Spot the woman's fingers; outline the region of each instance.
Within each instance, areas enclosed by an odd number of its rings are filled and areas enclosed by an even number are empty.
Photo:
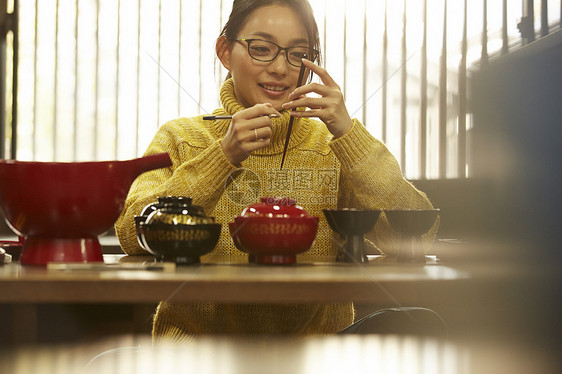
[[[252,151],[265,147],[270,143],[270,139],[272,132],[272,122],[270,116],[278,116],[282,115],[269,104],[259,104],[234,114],[226,134],[221,143],[224,152],[227,157],[233,164],[237,165],[248,157]]]
[[[289,95],[289,99],[293,99],[313,92],[318,94],[322,96],[326,96],[331,91],[337,92],[341,92],[341,88],[339,86],[328,73],[327,70],[306,59],[303,59],[303,62],[306,67],[320,77],[322,84],[316,83],[312,83],[298,87]]]
[[[303,63],[307,68],[318,76],[319,76],[323,84],[330,86],[337,87],[339,90],[339,86],[337,84],[329,74],[326,69],[323,68],[311,61],[306,59],[302,59]]]
[[[327,105],[325,98],[327,97],[320,97],[318,98],[314,97],[302,96],[299,98],[283,104],[282,106],[284,109],[291,110],[299,108],[309,108],[311,109],[323,107]]]
[[[289,94],[288,98],[292,100],[302,97],[306,96],[306,95],[311,93],[315,93],[321,96],[327,96],[331,94],[336,94],[341,93],[339,86],[331,87],[323,84],[317,83],[310,83],[299,87]]]
[[[233,121],[235,118],[249,120],[260,117],[273,115],[274,116],[279,116],[281,115],[278,111],[273,108],[271,104],[267,103],[263,104],[257,104],[252,107],[243,110],[233,115]]]
[[[261,126],[253,129],[253,139],[251,140],[261,142],[265,140],[269,140],[270,139],[272,134],[272,130],[271,126]]]
[[[305,111],[292,111],[291,115],[295,117],[317,117],[325,123],[329,131],[335,136],[340,136],[348,131],[352,127],[352,122],[347,110],[341,89],[324,68],[321,67],[308,60],[302,60],[306,67],[320,77],[322,83],[312,83],[296,88],[288,97],[291,101],[282,105],[283,108],[290,110],[300,107],[310,108]],[[311,97],[305,96],[313,92],[321,97]]]

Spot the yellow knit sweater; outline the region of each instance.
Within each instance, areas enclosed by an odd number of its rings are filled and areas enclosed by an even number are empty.
[[[226,133],[229,122],[224,120],[203,121],[201,116],[173,120],[161,126],[145,154],[168,152],[173,163],[170,168],[151,171],[140,175],[132,185],[123,211],[116,224],[116,232],[123,250],[130,255],[146,253],[137,244],[133,217],[159,196],[176,195],[191,196],[194,204],[200,205],[224,225],[218,245],[210,254],[202,257],[202,262],[237,263],[247,261],[247,255],[235,249],[226,225],[248,205],[259,201],[260,196],[292,197],[311,214],[321,218],[316,239],[311,249],[298,257],[298,260],[334,261],[337,250],[330,230],[323,216],[322,209],[348,207],[381,209],[398,208],[420,209],[432,207],[427,197],[403,178],[398,163],[383,144],[371,136],[359,122],[354,120],[352,130],[335,140],[322,122],[304,118],[295,121],[283,170],[279,169],[289,118],[289,112],[283,112],[282,117],[273,119],[273,132],[270,145],[254,152],[238,168],[229,162],[222,150],[220,141]],[[353,323],[354,313],[352,303],[280,305],[247,304],[219,305],[207,303],[181,304],[166,301],[160,303],[155,317],[153,334],[178,340],[187,339],[190,335],[235,333],[246,334],[291,334],[334,333]],[[373,233],[367,235],[382,252],[395,252],[397,240],[385,217],[381,215]],[[214,115],[233,114],[243,109],[234,96],[232,80],[227,80],[221,89],[220,96],[223,107],[214,111]],[[426,245],[432,242],[437,224],[425,238]]]

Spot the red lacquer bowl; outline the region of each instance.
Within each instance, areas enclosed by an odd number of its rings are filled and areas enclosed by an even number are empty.
[[[260,203],[254,204],[244,209],[240,216],[234,218],[234,222],[229,223],[230,234],[236,247],[242,251],[250,254],[251,261],[262,264],[296,264],[296,255],[304,252],[310,248],[316,236],[319,218],[311,216],[301,207],[296,205],[295,200],[284,198],[273,198],[263,197]]]
[[[97,237],[111,228],[123,208],[128,191],[135,178],[143,172],[172,165],[167,152],[131,160],[119,161],[85,162],[32,162],[8,160],[0,160],[0,207],[9,225],[15,233],[26,238],[21,252],[20,263],[28,265],[44,265],[50,262],[94,262],[103,261],[101,248]]]

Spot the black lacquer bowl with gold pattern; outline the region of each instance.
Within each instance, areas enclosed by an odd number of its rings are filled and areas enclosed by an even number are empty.
[[[216,247],[221,231],[221,223],[215,223],[214,217],[207,217],[202,208],[191,204],[190,199],[189,202],[174,202],[166,204],[151,212],[144,222],[139,222],[137,228],[140,240],[147,251],[155,255],[159,260],[173,262],[186,265],[200,263],[200,256],[210,252]]]

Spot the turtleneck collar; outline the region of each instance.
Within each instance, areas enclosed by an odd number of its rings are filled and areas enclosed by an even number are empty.
[[[281,112],[281,117],[272,119],[272,133],[271,142],[268,146],[253,152],[254,155],[268,155],[280,153],[283,151],[286,136],[290,117],[290,111],[286,110]],[[221,115],[228,114],[232,115],[246,108],[238,102],[234,93],[234,85],[231,77],[222,86],[220,92],[220,99],[223,107],[214,111],[213,115]],[[289,150],[302,142],[312,129],[309,119],[304,118],[295,118],[289,144]],[[229,120],[216,120],[214,124],[215,129],[220,136],[224,136],[228,128],[229,124]]]

